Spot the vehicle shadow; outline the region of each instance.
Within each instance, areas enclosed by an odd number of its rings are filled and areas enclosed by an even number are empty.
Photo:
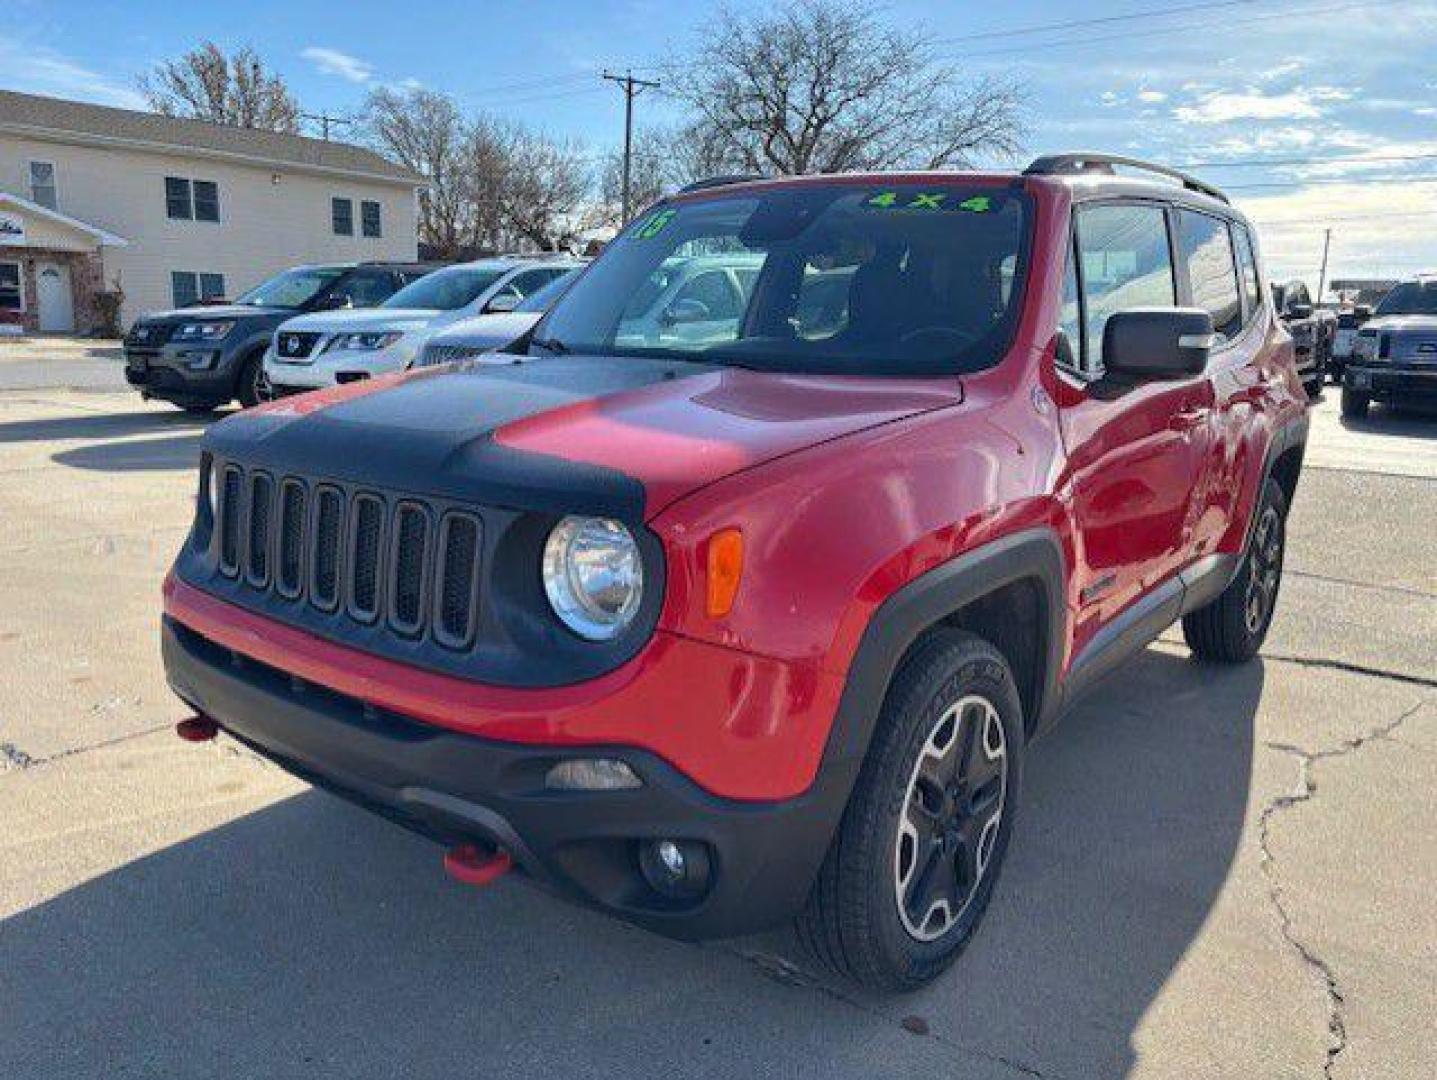
[[[169,411],[152,410],[133,413],[96,413],[0,423],[0,444],[41,441],[124,439],[133,436],[169,432],[202,431],[222,414],[197,416],[179,410]]]
[[[1406,436],[1424,438],[1437,438],[1437,408],[1424,409],[1413,406],[1390,406],[1375,401],[1370,407],[1368,415],[1362,418],[1341,417],[1339,421],[1345,429],[1357,433]]]
[[[202,432],[196,434],[154,439],[138,439],[83,446],[55,453],[50,457],[58,464],[86,470],[108,472],[169,471],[198,467]]]
[[[1205,921],[1234,860],[1248,798],[1255,712],[1264,680],[1260,663],[1216,672],[1154,648],[1033,749],[1015,847],[985,927],[954,971],[920,994],[884,999],[810,982],[785,933],[701,947],[668,942],[511,882],[478,892],[446,881],[435,847],[321,793],[307,792],[135,861],[0,923],[0,1074],[15,1080],[45,1076],[582,1076],[809,1077],[930,1075],[1011,1078],[1026,1069],[1073,1077],[1120,1076],[1131,1066],[1134,1029]]]

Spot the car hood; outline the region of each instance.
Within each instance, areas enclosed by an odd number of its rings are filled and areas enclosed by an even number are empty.
[[[205,441],[210,453],[284,474],[319,477],[481,504],[558,513],[583,513],[646,521],[683,495],[772,459],[858,431],[962,402],[962,388],[957,379],[889,380],[764,373],[668,360],[577,356],[547,359],[521,358],[504,365],[469,363],[387,376],[262,405],[211,426]]]
[[[238,318],[279,316],[289,313],[291,309],[240,304],[242,305],[209,305],[179,309],[147,312],[135,320],[139,323],[152,323],[182,321],[188,322],[221,320]]]
[[[509,344],[526,332],[543,316],[539,312],[516,312],[472,316],[456,321],[431,339],[431,344],[444,347],[454,346],[491,348]]]
[[[428,309],[386,308],[369,308],[314,313],[299,316],[286,322],[282,328],[287,331],[330,333],[381,332],[406,332],[431,326],[437,323],[453,321],[459,313]]]
[[[1427,315],[1389,315],[1387,316],[1375,316],[1361,325],[1360,330],[1371,330],[1390,333],[1417,332],[1425,336],[1437,333],[1437,316]]]

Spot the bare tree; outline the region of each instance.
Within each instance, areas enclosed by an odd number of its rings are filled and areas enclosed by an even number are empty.
[[[471,191],[468,181],[471,150],[468,127],[455,102],[446,95],[418,88],[401,93],[383,87],[371,93],[366,104],[364,130],[370,142],[382,153],[424,177],[426,184],[419,197],[419,239],[440,257],[455,258],[463,247],[474,242],[476,227]]]
[[[267,71],[255,50],[247,45],[228,57],[215,43],[208,41],[176,60],[162,62],[137,80],[152,109],[166,116],[191,118],[241,127],[291,133],[298,132],[300,107],[281,77]]]
[[[585,226],[582,214],[592,186],[582,147],[576,143],[557,140],[521,129],[513,129],[510,145],[508,179],[504,186],[503,204],[506,223],[518,239],[533,244],[541,250],[555,250],[572,246]]]
[[[726,8],[700,33],[699,46],[665,73],[665,87],[695,113],[691,147],[700,151],[708,164],[721,163],[725,170],[789,174],[908,167],[936,168],[971,164],[977,155],[1013,153],[1018,147],[1022,95],[1014,85],[990,78],[964,83],[951,66],[937,62],[923,35],[885,27],[852,1],[794,0],[779,11],[745,15]]]

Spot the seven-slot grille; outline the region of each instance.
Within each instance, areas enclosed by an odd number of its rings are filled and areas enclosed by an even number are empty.
[[[372,491],[347,491],[339,486],[225,464],[215,469],[212,482],[218,485],[214,540],[220,572],[238,584],[368,625],[381,623],[402,636],[416,638],[427,635],[450,649],[470,648],[478,626],[483,529],[479,515],[454,509],[441,510],[411,496],[396,498]]]

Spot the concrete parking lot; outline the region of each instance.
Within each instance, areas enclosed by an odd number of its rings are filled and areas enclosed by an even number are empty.
[[[968,954],[936,985],[909,997],[873,998],[813,976],[786,934],[698,947],[672,943],[549,898],[512,880],[479,892],[446,879],[436,847],[289,778],[231,743],[184,745],[170,731],[186,711],[165,689],[157,648],[158,585],[189,520],[202,421],[124,392],[118,363],[102,351],[55,362],[8,344],[0,349],[0,1077],[726,1077],[1420,1077],[1437,1073],[1437,442],[1437,420],[1375,412],[1359,426],[1342,424],[1332,392],[1316,408],[1308,466],[1292,512],[1286,584],[1264,657],[1238,669],[1199,668],[1171,631],[1033,748],[1014,851],[988,920]]]

